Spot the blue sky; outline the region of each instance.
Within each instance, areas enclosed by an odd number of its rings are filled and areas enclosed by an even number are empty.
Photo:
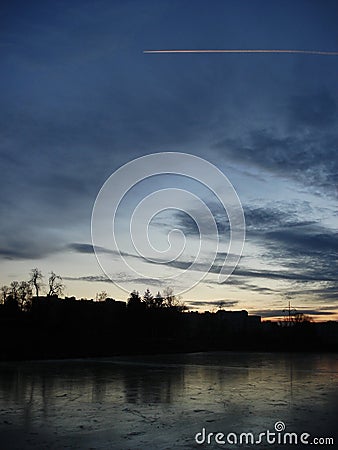
[[[0,206],[1,210],[0,259],[1,284],[9,284],[12,279],[27,279],[30,268],[39,266],[46,275],[52,269],[65,279],[68,294],[90,298],[103,289],[116,298],[127,299],[127,294],[108,281],[97,262],[91,246],[90,221],[94,201],[102,185],[115,170],[137,157],[158,152],[184,152],[205,158],[223,171],[235,188],[243,205],[247,226],[247,236],[242,259],[230,279],[223,286],[217,283],[217,259],[206,278],[191,291],[184,293],[183,300],[192,307],[211,308],[220,300],[227,300],[232,307],[270,315],[278,314],[290,300],[301,311],[316,314],[322,319],[334,318],[337,311],[337,139],[338,93],[337,80],[338,56],[275,54],[189,54],[151,55],[142,52],[149,49],[291,49],[338,52],[338,9],[335,1],[161,1],[152,1],[40,2],[4,1],[1,13],[1,68],[0,149],[1,173]],[[148,286],[154,291],[162,288],[151,284],[159,268],[156,264],[135,263],[146,266],[147,279],[127,279],[116,259],[116,280],[142,291]],[[165,223],[181,230],[195,246],[196,228],[186,216],[173,211],[165,216]],[[160,245],[168,230],[163,225],[164,217],[159,216],[151,228]],[[227,221],[223,211],[210,202],[220,228]],[[180,271],[188,261],[182,260],[167,270]],[[173,178],[162,185],[175,186],[177,180]],[[160,183],[153,178],[153,188]]]

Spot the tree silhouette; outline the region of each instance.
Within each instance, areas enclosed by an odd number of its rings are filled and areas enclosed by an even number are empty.
[[[144,294],[143,296],[143,300],[147,307],[150,308],[154,306],[154,298],[149,289],[147,289]]]
[[[169,287],[166,287],[163,291],[164,302],[163,305],[164,307],[175,309],[179,311],[183,311],[186,310],[186,306],[181,301],[180,297],[177,297],[174,293],[173,288]]]
[[[128,297],[127,305],[128,309],[133,310],[137,310],[141,309],[144,304],[141,303],[143,303],[138,291],[134,290],[130,293],[129,299]]]
[[[31,287],[29,283],[25,281],[17,282],[19,281],[11,281],[10,287],[6,286],[2,286],[0,289],[1,293],[1,303],[5,304],[9,301],[14,304],[15,303],[19,306],[21,310],[25,309],[29,306],[32,295],[32,291]]]
[[[18,301],[19,299],[19,282],[17,281],[12,281],[10,285],[10,291],[9,295],[11,296],[13,300]]]
[[[25,281],[21,281],[18,287],[17,293],[18,295],[18,302],[21,310],[27,309],[29,308],[32,296],[32,291],[31,287],[29,283]]]
[[[63,292],[64,288],[64,285],[63,285],[61,276],[57,275],[52,271],[51,270],[48,282],[49,288],[48,294],[47,295],[48,297],[57,296],[61,296]]]
[[[313,321],[312,318],[312,317],[302,313],[296,313],[293,318],[293,321],[296,323],[308,323]]]
[[[158,308],[164,307],[163,306],[164,299],[162,295],[159,291],[158,291],[155,297],[154,302],[154,306]]]
[[[31,277],[29,281],[29,283],[33,286],[35,290],[36,296],[37,298],[39,295],[39,291],[42,286],[42,282],[43,278],[42,272],[37,268],[35,268],[31,270]]]

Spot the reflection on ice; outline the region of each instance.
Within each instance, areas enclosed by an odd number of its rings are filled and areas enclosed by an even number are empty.
[[[1,363],[0,382],[0,441],[5,442],[7,448],[53,448],[61,448],[67,444],[71,448],[187,448],[195,448],[194,435],[204,427],[223,432],[261,431],[272,427],[277,420],[283,420],[291,431],[303,430],[322,436],[334,436],[338,405],[337,391],[338,379],[338,359],[336,355],[263,354],[255,353],[201,353],[190,354],[138,357],[126,357],[84,360],[7,363]]]

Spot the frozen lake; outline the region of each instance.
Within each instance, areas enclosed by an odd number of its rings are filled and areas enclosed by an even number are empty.
[[[255,448],[297,448],[302,446],[271,444],[264,442],[259,445],[240,446],[233,436],[251,432],[256,436],[267,430],[275,433],[274,424],[281,421],[285,424],[285,432],[308,433],[313,437],[334,437],[335,445],[312,445],[311,448],[338,448],[337,422],[338,414],[338,355],[246,353],[225,352],[136,357],[123,357],[83,360],[20,362],[0,363],[0,448],[5,450],[16,449],[114,449],[119,450],[130,449]],[[232,442],[215,443],[215,434],[209,438],[211,443],[198,444],[195,440],[196,433],[201,433],[204,427],[206,433],[223,433],[225,439],[231,436]],[[198,435],[199,441],[203,440],[203,433]]]

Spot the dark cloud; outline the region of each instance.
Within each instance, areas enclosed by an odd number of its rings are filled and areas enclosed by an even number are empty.
[[[200,300],[196,300],[194,301],[187,301],[187,305],[190,307],[214,307],[231,308],[236,307],[238,303],[238,301],[234,300],[216,300],[208,301]]]
[[[338,300],[338,282],[323,282],[321,283],[317,283],[314,285],[306,287],[307,286],[290,286],[285,297],[289,298],[304,297],[302,298],[308,297],[315,298],[318,303],[327,305],[328,302]],[[332,308],[337,310],[337,305]],[[325,309],[330,309],[329,307],[325,306]]]
[[[284,229],[266,232],[263,237],[266,239],[266,245],[275,250],[276,255],[280,254],[281,256],[288,257],[305,257],[322,258],[324,262],[329,260],[332,262],[337,258],[338,246],[338,234],[331,230],[316,225],[314,226],[306,226],[308,225],[296,228]]]
[[[297,211],[297,207],[295,204],[289,205],[286,203],[281,203],[273,207],[269,206],[253,206],[245,205],[244,207],[246,226],[248,232],[265,231],[274,230],[282,228],[304,227],[317,224],[315,221],[301,220],[299,218],[300,211]]]
[[[254,270],[245,267],[246,258],[243,258],[231,277],[224,284],[233,285],[242,290],[264,294],[277,294],[309,295],[313,294],[318,300],[338,299],[338,284],[336,268],[338,244],[338,235],[334,230],[324,226],[318,221],[306,219],[314,214],[309,204],[291,204],[280,202],[274,206],[244,206],[247,229],[247,241],[255,244],[258,249],[256,257],[260,257],[263,262],[272,263],[277,269]],[[179,213],[176,217],[183,232],[188,235],[197,235],[196,224],[187,215]],[[220,274],[221,264],[227,252],[220,252],[216,257],[215,262],[210,269],[209,273]],[[289,287],[275,289],[264,285],[264,280],[288,281]],[[170,262],[169,266],[184,270],[190,267],[191,262],[179,260]],[[203,272],[207,270],[208,264],[196,264],[194,269]],[[213,213],[222,221],[221,213],[215,205]],[[206,284],[213,284],[214,280],[205,280]],[[260,280],[258,284],[252,283],[253,279]]]
[[[317,256],[325,258],[336,256],[338,247],[338,235],[333,229],[321,225],[320,221],[299,219],[299,216],[303,216],[314,213],[311,208],[307,206],[308,211],[297,210],[297,205],[279,204],[276,208],[266,207],[245,207],[245,213],[248,239],[260,241],[269,248],[273,248],[276,252],[275,257],[282,256],[296,257],[303,256],[313,257]]]
[[[261,278],[278,280],[297,281],[301,282],[328,281],[336,281],[336,278],[327,277],[321,273],[318,274],[306,271],[298,273],[293,272],[289,271],[277,271],[259,270],[255,270],[235,269],[234,275],[241,276],[248,278]]]
[[[80,253],[90,254],[94,253],[94,249],[92,245],[91,244],[77,243],[72,243],[67,246],[67,248],[70,250]]]
[[[263,294],[269,295],[273,294],[277,295],[280,291],[279,289],[275,289],[262,286],[253,283],[248,281],[248,279],[243,276],[239,277],[231,276],[226,283],[227,286],[236,286],[236,288],[250,292],[257,292]],[[208,285],[218,284],[218,282],[213,280],[206,280],[202,282]]]
[[[238,268],[235,274],[246,276],[250,272],[250,276],[276,278],[312,280],[318,280],[322,279],[328,281],[336,278],[331,270],[324,276],[321,272],[327,263],[332,264],[337,257],[338,241],[338,234],[331,229],[323,226],[315,220],[305,220],[299,219],[299,215],[303,213],[294,206],[286,204],[280,204],[278,208],[244,206],[247,232],[247,240],[252,241],[264,248],[262,255],[268,259],[281,262],[285,261],[293,270],[298,268],[300,273],[256,271],[247,271]],[[186,214],[178,213],[176,216],[183,232],[188,235],[197,233],[196,225]],[[174,261],[173,266],[184,269],[189,267],[188,262]],[[219,211],[214,214],[219,217],[219,221],[223,223],[227,221],[226,217],[222,217]],[[211,271],[219,274],[220,265],[214,264]],[[219,252],[217,256],[216,261],[226,256],[226,252]],[[307,259],[307,267],[304,267],[304,258]],[[310,272],[317,268],[318,273]],[[312,258],[313,264],[308,263]],[[200,266],[202,271],[205,266]]]
[[[63,277],[64,280],[75,281],[84,281],[91,282],[95,283],[98,282],[112,283],[112,279],[111,281],[107,276],[101,275],[87,275],[89,276],[71,277],[67,276]]]
[[[67,245],[67,249],[77,252],[77,253],[92,254],[94,253],[94,248],[92,244],[80,243],[71,243]],[[95,249],[97,253],[107,253],[115,255],[119,255],[120,253],[119,252],[110,250],[100,246],[96,246]]]
[[[306,282],[335,281],[336,277],[327,276],[321,272],[317,273],[313,271],[307,271],[306,268],[298,273],[290,270],[280,270],[276,271],[268,270],[255,270],[238,267],[234,271],[232,276],[243,277],[247,279],[252,278],[256,278],[280,280]],[[163,260],[153,261],[148,261],[143,257],[131,256],[134,258],[140,258],[141,260],[155,265],[159,264],[171,267],[176,269],[185,270],[189,269],[192,264],[192,261],[176,260],[168,262]],[[194,270],[204,272],[209,268],[209,264],[199,263],[194,263]],[[209,273],[215,274],[219,274],[222,267],[223,266],[214,264],[210,268]],[[220,284],[228,284],[228,279],[225,282]]]
[[[163,280],[155,278],[147,277],[134,277],[127,275],[123,273],[119,273],[118,275],[117,273],[115,280],[118,284],[119,282],[123,283],[127,283],[131,284],[131,283],[135,285],[135,286],[136,291],[140,285],[145,286],[143,285],[151,286],[157,288],[154,290],[158,291],[158,289],[162,287],[166,287],[168,284],[167,280],[163,279]]]
[[[198,222],[196,223],[189,214],[185,213],[181,211],[176,211],[178,212],[174,212],[173,217],[175,222],[175,226],[182,230],[187,236],[199,236],[199,232],[198,225],[201,225],[200,221],[205,221],[206,219],[200,213],[196,213],[196,217],[198,218]],[[225,234],[229,231],[229,220],[226,214],[226,212],[221,209],[220,206],[212,202],[209,202],[208,206],[214,218],[219,236],[223,236]],[[211,224],[209,227],[209,233],[214,235],[214,228]],[[204,225],[204,229],[208,234],[208,229]]]
[[[112,283],[116,282],[126,283],[126,282],[135,284],[135,289],[137,290],[139,285],[146,285],[153,286],[159,288],[167,285],[166,280],[160,280],[147,277],[134,277],[134,278],[122,273],[118,273],[114,278],[114,281],[107,276],[103,275],[91,275],[76,277],[63,277],[64,280],[75,281],[84,281],[92,283]]]
[[[336,144],[338,136],[335,130],[323,133],[313,131],[301,134],[294,134],[284,135],[272,129],[259,129],[248,132],[245,137],[226,138],[214,144],[214,148],[218,150],[223,157],[239,163],[263,169],[281,177],[291,179],[306,186],[312,191],[317,188],[325,195],[336,195],[336,191],[338,168],[338,160],[336,156]]]

